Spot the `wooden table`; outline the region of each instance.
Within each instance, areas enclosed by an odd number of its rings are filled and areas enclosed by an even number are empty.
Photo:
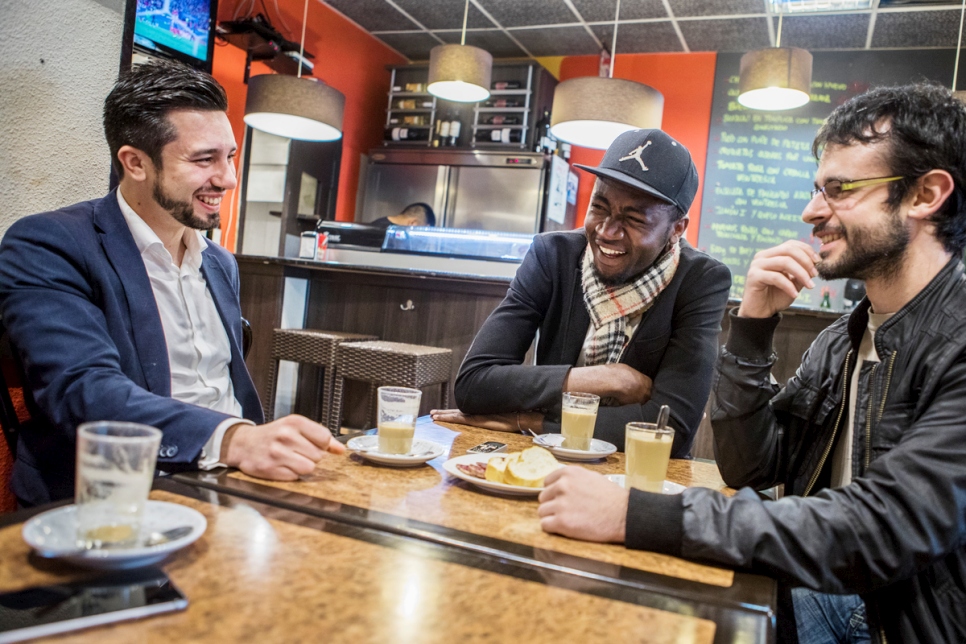
[[[357,455],[324,458],[313,474],[291,483],[256,480],[237,471],[193,472],[173,476],[179,482],[313,517],[434,545],[457,553],[456,557],[490,557],[508,565],[521,566],[551,584],[667,612],[710,620],[716,624],[714,641],[774,641],[776,585],[771,579],[642,551],[631,551],[619,545],[587,543],[545,533],[540,529],[535,498],[505,497],[485,492],[444,472],[441,463],[486,440],[501,440],[512,452],[532,445],[532,438],[511,434],[496,433],[469,426],[435,424],[426,416],[417,424],[417,437],[446,445],[447,453],[422,467],[394,468],[370,464]],[[672,460],[667,479],[689,486],[707,487],[729,493],[712,462]],[[623,473],[624,455],[619,452],[603,460],[581,465],[603,473]]]
[[[189,599],[188,610],[54,638],[59,642],[96,642],[103,644],[138,642],[466,642],[518,641],[531,642],[599,642],[624,641],[709,643],[716,640],[713,620],[609,597],[606,582],[554,576],[517,563],[447,547],[384,531],[331,520],[161,479],[150,498],[182,504],[200,511],[208,520],[207,531],[197,542],[168,558],[162,568]],[[91,573],[33,556],[19,534],[26,512],[0,519],[0,593],[36,585],[72,581]]]

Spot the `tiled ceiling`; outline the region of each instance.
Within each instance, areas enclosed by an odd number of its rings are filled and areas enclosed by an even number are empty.
[[[621,0],[616,53],[712,51],[739,52],[774,45],[778,31],[778,14],[771,0]],[[470,0],[466,42],[487,50],[497,58],[583,55],[611,49],[617,0]],[[958,42],[961,3],[952,0],[874,0],[868,9],[784,15],[781,44],[815,51],[828,50],[955,48]],[[439,44],[460,42],[465,0],[322,0],[412,61],[428,60],[430,49]]]

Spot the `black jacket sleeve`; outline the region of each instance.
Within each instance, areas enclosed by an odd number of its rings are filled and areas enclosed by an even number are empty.
[[[543,322],[553,294],[554,279],[544,238],[538,235],[511,283],[506,297],[482,325],[461,366],[454,389],[457,405],[462,412],[470,414],[488,414],[559,408],[563,382],[572,365],[523,365],[525,356]]]

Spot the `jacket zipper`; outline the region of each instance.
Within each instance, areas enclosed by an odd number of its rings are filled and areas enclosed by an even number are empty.
[[[889,360],[886,382],[881,398],[879,409],[875,421],[877,425],[880,422],[883,415],[886,400],[890,386],[893,369],[897,351],[894,350]],[[872,418],[872,409],[873,397],[870,392],[866,433],[865,438],[865,456],[864,471],[869,468],[871,457],[871,440]],[[873,368],[873,376],[874,378],[875,369],[879,366],[878,362]]]
[[[885,404],[891,383],[895,359],[898,351],[894,350],[890,356],[886,380],[875,422],[878,424],[883,416]],[[871,457],[871,436],[872,422],[873,392],[870,392],[870,398],[867,415],[867,424],[865,440],[865,470],[869,468]],[[888,640],[886,636],[884,628],[881,624],[881,615],[878,631],[879,639],[881,644],[888,644]],[[880,363],[878,363],[874,366],[870,379],[874,384],[874,374]],[[877,616],[880,614],[876,611]]]
[[[853,352],[850,348],[847,354],[843,371],[842,386],[842,399],[838,414],[835,422],[831,436],[821,457],[820,461],[805,490],[801,496],[806,498],[814,486],[821,472],[833,446],[837,433],[847,402],[847,398],[849,379],[849,365],[851,356]]]

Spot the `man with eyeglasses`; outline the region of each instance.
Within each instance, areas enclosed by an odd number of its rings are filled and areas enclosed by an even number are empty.
[[[779,578],[784,599],[793,604],[799,642],[966,642],[966,332],[966,277],[961,259],[966,241],[966,107],[942,87],[926,85],[876,89],[837,108],[822,127],[812,149],[820,159],[813,197],[803,213],[821,247],[792,240],[757,254],[749,269],[744,298],[731,319],[730,335],[718,359],[712,416],[718,465],[727,484],[743,488],[731,499],[711,490],[691,489],[675,497],[624,490],[585,470],[566,468],[548,476],[539,511],[545,530],[585,539],[623,542],[632,547],[749,569]],[[815,277],[865,279],[868,295],[851,314],[832,324],[812,344],[795,376],[782,387],[771,378],[772,336],[783,312]],[[754,491],[784,484],[784,498],[764,501]],[[795,638],[794,627],[779,640]]]
[[[675,435],[671,453],[676,457],[687,457],[707,400],[722,320],[730,286],[730,272],[722,263],[691,247],[683,237],[689,221],[687,214],[698,188],[698,174],[687,148],[660,130],[642,129],[621,134],[609,147],[598,167],[577,166],[597,176],[583,230],[537,235],[504,300],[482,326],[464,360],[454,388],[459,410],[432,410],[433,420],[464,423],[504,431],[560,432],[562,391],[597,394],[603,399],[592,435],[623,448],[627,421],[656,421],[660,405],[669,404]],[[535,365],[525,364],[527,351],[539,333]]]

